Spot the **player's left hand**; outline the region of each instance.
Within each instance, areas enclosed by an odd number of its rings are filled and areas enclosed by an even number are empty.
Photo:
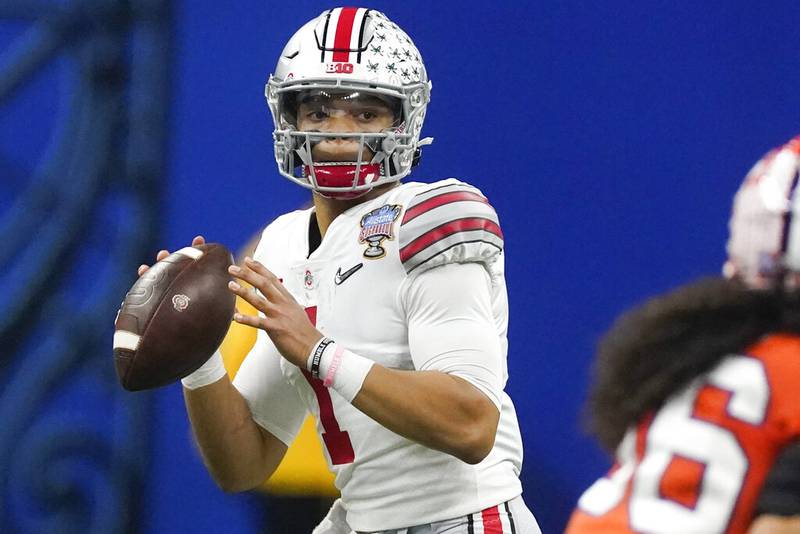
[[[231,275],[246,282],[259,291],[245,287],[233,281],[229,282],[229,289],[263,313],[265,317],[248,315],[236,312],[233,319],[238,323],[265,330],[279,351],[287,360],[305,370],[310,350],[323,336],[312,324],[303,307],[299,305],[277,277],[259,262],[247,257],[241,265],[233,265],[228,269]]]

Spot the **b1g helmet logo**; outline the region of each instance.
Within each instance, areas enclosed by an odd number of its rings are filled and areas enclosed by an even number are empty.
[[[353,64],[349,63],[326,63],[326,73],[345,74],[352,74],[354,70]]]

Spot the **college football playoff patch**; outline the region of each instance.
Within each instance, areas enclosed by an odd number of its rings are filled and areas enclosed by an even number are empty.
[[[379,259],[385,256],[386,252],[382,245],[383,240],[387,239],[394,240],[393,224],[400,214],[402,207],[399,205],[389,205],[387,204],[369,212],[363,216],[360,223],[361,229],[358,239],[360,243],[367,243],[367,248],[362,255],[368,259]]]

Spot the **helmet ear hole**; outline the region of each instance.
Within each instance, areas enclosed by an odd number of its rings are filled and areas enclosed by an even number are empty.
[[[397,147],[397,141],[393,133],[389,132],[383,140],[381,144],[381,150],[389,156],[394,153]]]
[[[416,167],[420,164],[422,152],[420,148],[416,148],[413,155],[412,159],[411,168],[415,168]]]
[[[297,149],[299,145],[298,140],[290,133],[284,136],[283,145],[287,150],[292,151]]]

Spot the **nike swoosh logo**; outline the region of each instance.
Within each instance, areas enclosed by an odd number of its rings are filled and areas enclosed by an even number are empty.
[[[359,263],[346,271],[342,274],[341,267],[339,267],[335,276],[335,280],[334,281],[336,285],[340,285],[348,278],[353,274],[363,267],[363,263]]]

